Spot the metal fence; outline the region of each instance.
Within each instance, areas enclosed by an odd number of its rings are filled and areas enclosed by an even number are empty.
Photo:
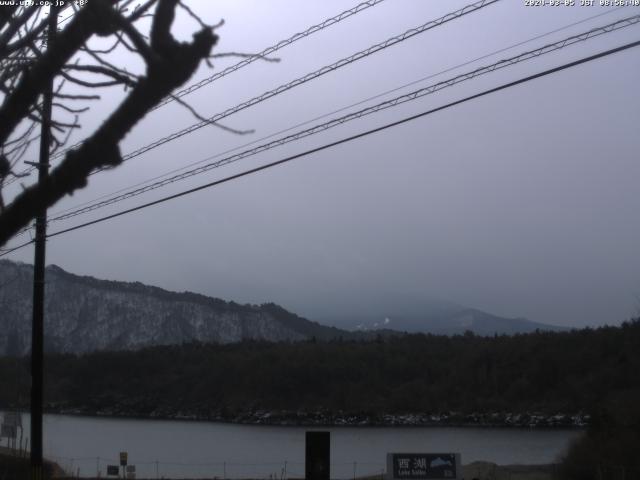
[[[305,462],[284,460],[277,462],[252,463],[248,462],[224,461],[210,462],[206,461],[189,463],[167,460],[151,460],[147,459],[143,461],[131,461],[136,471],[136,478],[155,479],[214,479],[218,480],[251,479],[285,480],[290,479],[300,479],[305,477]],[[90,457],[71,458],[67,457],[49,457],[74,478],[118,478],[107,476],[107,466],[118,466],[122,473],[122,469],[118,458]],[[383,479],[386,466],[384,462],[364,462],[353,461],[349,462],[331,462],[331,478],[350,479],[367,477]]]
[[[186,463],[171,461],[154,460],[135,463],[135,479],[188,479],[233,480],[237,479],[290,480],[305,478],[305,463],[288,461],[265,463],[219,462]],[[519,465],[501,466],[484,462],[478,462],[463,466],[463,477],[467,480],[559,480],[567,479],[576,480],[640,480],[640,469],[627,466],[602,464],[595,467],[574,468],[569,472],[563,472],[561,464],[523,466]],[[86,479],[110,479],[122,478],[124,473],[117,458],[88,457],[82,458],[57,457],[49,459],[54,461],[63,469],[67,476],[56,476],[57,480]],[[350,480],[385,480],[385,465],[381,463],[352,461],[331,463],[331,479]],[[17,480],[29,478],[29,463],[26,457],[14,457],[15,461],[6,461],[9,456],[3,454],[0,464],[0,480]],[[118,466],[119,476],[107,476],[107,465]]]

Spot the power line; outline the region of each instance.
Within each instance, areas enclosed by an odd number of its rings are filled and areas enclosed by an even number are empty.
[[[360,105],[430,79],[495,55],[532,42],[536,40],[559,32],[602,16],[611,14],[624,7],[617,8],[600,13],[566,25],[560,28],[537,35],[528,39],[494,51],[456,65],[413,81],[332,111],[286,128],[255,140],[181,167],[129,186],[62,210],[55,213],[61,215],[67,212],[74,211],[86,205],[93,204],[103,199],[159,179],[240,149],[250,146],[294,129]],[[32,228],[27,226],[23,231],[19,232],[18,235]]]
[[[250,64],[259,59],[264,58],[293,43],[331,26],[360,12],[380,3],[385,0],[369,0],[326,20],[318,24],[312,26],[302,32],[297,33],[286,39],[278,42],[274,45],[270,46],[253,56],[247,58],[217,73],[175,93],[170,97],[166,98],[151,110],[153,111],[171,102],[176,98],[179,98],[189,94],[233,72]]]
[[[185,96],[197,90],[258,60],[266,57],[289,45],[338,23],[356,14],[381,3],[386,0],[368,0],[357,5],[336,15],[308,28],[302,32],[297,33],[286,39],[278,42],[274,45],[268,47],[256,54],[246,58],[235,64],[230,66],[215,74],[175,93],[171,96],[166,98],[149,111],[153,111],[173,101],[177,98]],[[83,142],[79,142],[65,150],[53,155],[54,160],[65,154],[68,150],[79,147]],[[74,13],[61,20],[59,24],[61,24],[72,18]],[[27,174],[34,170],[33,166],[22,172],[22,174]],[[11,182],[6,183],[8,186]]]
[[[219,121],[229,116],[294,88],[350,64],[439,26],[479,10],[497,2],[501,0],[481,0],[448,14],[402,33],[337,61],[280,86],[268,91],[197,123],[159,139],[124,155],[122,161],[127,161],[144,153],[176,139]],[[78,146],[78,144],[54,154],[54,159],[63,156],[70,150]],[[92,174],[97,173],[105,169],[97,169]]]
[[[47,239],[53,237],[99,223],[162,203],[202,190],[217,186],[291,161],[315,153],[376,133],[386,130],[452,107],[546,76],[583,64],[635,47],[640,46],[640,40],[602,52],[510,82],[421,113],[362,132],[285,158],[280,160],[233,175],[150,202],[65,229],[47,235]]]
[[[484,91],[424,112],[354,135],[306,151],[295,155],[218,180],[147,203],[65,229],[47,235],[47,239],[99,223],[181,197],[198,191],[206,189],[264,170],[289,162],[296,159],[388,129],[429,115],[493,93],[580,65],[632,48],[640,46],[639,40],[553,68]],[[0,257],[7,255],[34,242],[31,241],[0,253]]]
[[[33,239],[29,241],[12,248],[8,249],[1,249],[0,252],[0,257],[2,257],[10,254],[35,242]]]
[[[559,41],[500,61],[411,92],[329,121],[224,158],[215,162],[196,168],[110,198],[51,218],[51,221],[59,221],[71,218],[142,194],[208,171],[291,142],[296,141],[359,118],[406,103],[488,73],[550,53],[580,42],[636,24],[640,22],[640,15],[636,15],[580,34],[569,37]]]

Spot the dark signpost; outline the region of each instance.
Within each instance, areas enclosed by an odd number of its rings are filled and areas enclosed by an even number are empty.
[[[107,468],[107,475],[110,476],[119,476],[119,466],[117,465],[108,465]]]
[[[460,454],[452,453],[389,453],[387,457],[387,475],[389,480],[456,480],[461,478]]]
[[[125,469],[128,463],[128,453],[126,452],[120,452],[119,456],[120,462],[120,466],[122,466],[122,474],[123,478],[126,478],[126,474]]]
[[[306,439],[305,448],[306,452],[305,459],[305,480],[329,480],[330,476],[330,432],[321,431],[306,432]]]

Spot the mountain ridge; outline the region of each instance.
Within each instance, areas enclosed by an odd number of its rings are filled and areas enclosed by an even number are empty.
[[[391,330],[412,333],[429,333],[439,335],[458,335],[470,331],[477,335],[485,336],[497,334],[505,334],[509,335],[535,332],[536,330],[545,331],[568,331],[570,328],[536,322],[523,318],[510,318],[497,316],[478,309],[449,303],[446,308],[439,308],[437,312],[432,311],[424,314],[403,312],[395,313],[359,315],[348,318],[337,316],[327,316],[319,318],[320,323],[331,325],[340,324],[357,331],[370,332]],[[425,311],[430,310],[426,306]]]
[[[424,308],[425,315],[410,314],[395,316],[369,328],[356,316],[343,318],[341,325],[348,325],[353,331],[330,325],[332,321],[311,321],[274,303],[242,304],[188,291],[176,292],[138,282],[106,280],[71,273],[54,264],[46,268],[45,325],[45,349],[52,352],[81,353],[103,350],[129,350],[158,345],[168,345],[193,342],[233,343],[246,340],[283,341],[326,340],[369,340],[381,336],[400,335],[404,333],[462,334],[468,331],[481,335],[524,333],[540,330],[562,330],[562,328],[518,319],[503,318],[479,310],[445,302],[437,308]],[[31,329],[31,301],[33,265],[0,259],[0,354],[23,355],[29,352]]]
[[[324,326],[298,316],[274,304],[243,305],[191,292],[175,292],[137,282],[122,282],[72,274],[55,265],[47,266],[47,280],[45,302],[45,350],[69,353],[84,353],[96,350],[116,350],[135,349],[147,346],[177,344],[194,341],[222,343],[231,343],[245,340],[298,341],[310,338],[327,339],[341,336],[350,338],[350,332]],[[0,353],[19,355],[28,353],[31,333],[31,286],[33,267],[29,264],[0,261],[0,300]]]

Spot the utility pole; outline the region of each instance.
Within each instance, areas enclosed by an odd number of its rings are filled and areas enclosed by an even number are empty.
[[[31,469],[31,480],[43,480],[43,431],[42,427],[43,413],[43,360],[44,338],[44,305],[45,283],[45,258],[47,211],[44,207],[36,216],[33,300],[32,335],[31,370],[31,453],[30,457]],[[49,151],[51,143],[51,120],[53,89],[53,77],[43,91],[42,100],[41,138],[40,143],[38,169],[38,183],[44,183],[48,177],[49,161]],[[49,9],[47,40],[47,50],[52,46],[57,30],[57,21],[58,9],[52,4]]]

